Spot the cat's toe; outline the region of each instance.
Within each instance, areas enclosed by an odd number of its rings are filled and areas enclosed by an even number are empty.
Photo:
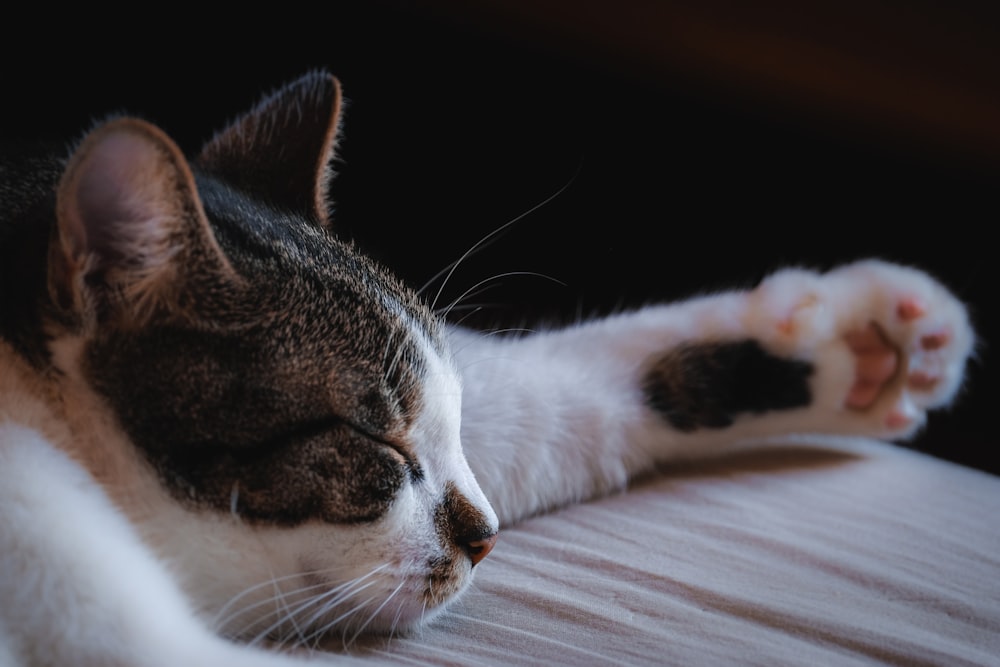
[[[907,394],[903,393],[899,395],[884,416],[883,422],[885,429],[894,434],[905,435],[919,428],[925,421],[926,413],[912,402]]]
[[[956,331],[956,323],[944,324],[934,324],[914,334],[907,356],[905,391],[911,395],[915,403],[924,408],[940,407],[950,402],[961,383],[967,358],[971,352],[972,332]]]

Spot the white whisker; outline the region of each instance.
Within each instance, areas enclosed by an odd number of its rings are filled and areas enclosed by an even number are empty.
[[[498,287],[503,284],[499,282],[495,282],[488,284],[491,279],[487,279],[477,284],[480,285],[486,285],[481,289],[474,291],[468,290],[458,299],[462,301],[480,295],[490,290]],[[442,315],[446,315],[458,307],[467,307],[466,303],[460,303],[456,300],[436,314]],[[501,274],[493,277],[500,278],[507,274]],[[476,286],[470,289],[476,290]]]
[[[389,565],[385,564],[367,574],[319,596],[309,599],[294,612],[299,613],[310,607],[319,606],[305,622],[306,627],[311,628],[315,625],[317,621],[340,605],[361,593],[376,583],[375,581],[364,581],[374,575],[378,571]],[[306,645],[311,641],[315,644],[330,628],[349,616],[354,614],[359,607],[355,607],[323,626],[321,630],[315,630],[300,637],[301,644]],[[362,606],[376,598],[370,597],[364,602]]]
[[[275,607],[275,613],[279,613],[289,620],[287,621],[291,626],[291,634],[302,637],[302,630],[295,621],[295,615],[298,609],[290,612],[288,603],[287,596],[283,594],[272,573],[272,580],[274,593]],[[292,594],[298,594],[300,591],[296,591]],[[285,643],[283,639],[279,644]]]
[[[303,609],[335,596],[340,596],[333,604],[341,602],[346,598],[373,584],[369,582],[357,590],[350,590],[361,584],[389,566],[388,562],[374,568],[366,574],[344,583],[332,587],[327,583],[319,583],[294,589],[282,594],[278,589],[278,583],[297,578],[309,573],[300,573],[278,577],[273,577],[269,580],[252,586],[231,599],[216,615],[213,625],[221,634],[235,635],[240,633],[222,632],[237,619],[248,614],[252,614],[252,621],[246,625],[253,625],[278,614],[279,619],[262,632],[256,632],[254,641],[261,641],[288,620],[294,624],[293,615],[300,614]],[[234,610],[232,609],[239,601],[267,586],[275,587],[276,594]],[[276,603],[278,599],[303,595],[318,589],[324,589],[321,594],[298,603],[292,611],[285,605],[284,610]],[[269,612],[258,615],[254,611],[271,606],[275,607]],[[308,628],[316,618],[310,618],[304,625]],[[322,570],[310,574],[323,574]]]
[[[230,599],[216,614],[210,625],[215,628],[221,633],[223,629],[233,620],[247,611],[252,610],[262,605],[270,604],[270,598],[247,607],[241,608],[231,615],[225,616],[238,602],[250,595],[266,587],[272,587],[280,582],[301,577],[300,573],[287,575],[282,577],[272,578],[254,585],[244,590]]]
[[[389,631],[388,640],[392,641],[391,640],[395,634],[398,628],[401,616],[403,611],[404,601],[400,601],[397,605],[397,609],[392,621],[390,625]]]
[[[370,574],[351,582],[352,588],[334,590],[329,594],[325,594],[309,600],[306,606],[319,606],[305,622],[306,627],[311,628],[324,616],[330,613],[332,609],[365,590],[376,582],[371,581],[363,585],[357,586],[374,572]],[[306,636],[302,637],[303,643],[318,639],[322,636],[323,632],[312,631]]]
[[[402,358],[407,348],[405,345],[395,345],[395,353],[390,362],[383,372],[383,377],[387,378],[391,378]]]
[[[439,313],[440,316],[446,318],[454,307],[467,297],[479,294],[475,291],[484,285],[500,278],[515,276],[533,276],[543,278],[566,287],[565,283],[551,276],[535,272],[527,271],[511,271],[509,272],[501,273],[482,280],[478,282],[460,295]]]
[[[399,346],[393,344],[394,340],[395,332],[390,329],[383,354],[381,367],[384,368],[391,366],[391,362],[388,361],[390,352],[395,350],[398,355]]]
[[[538,330],[522,327],[509,327],[507,328],[491,330],[482,334],[484,336],[493,336],[511,333],[530,334],[536,333]]]
[[[436,305],[444,289],[459,266],[470,256],[488,246],[489,242],[496,239],[501,233],[549,203],[566,191],[576,179],[579,173],[579,166],[569,180],[555,192],[547,197],[537,204],[512,219],[486,235],[468,249],[456,260],[449,265],[445,267],[424,284],[417,292],[421,294],[445,273],[447,273],[430,305],[432,310],[436,310]]]
[[[402,580],[397,586],[385,599],[382,603],[371,612],[365,622],[360,625],[351,638],[344,646],[349,646],[354,643],[364,630],[381,611],[399,592],[405,584],[405,580]]]
[[[321,626],[319,626],[305,639],[307,640],[320,638],[326,635],[332,629],[344,621],[365,608],[377,598],[370,597],[357,604]],[[325,610],[326,613],[335,605],[329,605]],[[345,625],[344,632],[346,636],[348,625]],[[347,647],[346,642],[343,646]]]
[[[457,325],[461,325],[466,319],[473,316],[482,310],[486,306],[483,304],[470,305],[460,306],[452,310],[467,309],[471,310],[465,315],[454,323]]]
[[[238,480],[233,483],[230,496],[230,515],[239,522],[240,519],[238,512],[239,484]]]

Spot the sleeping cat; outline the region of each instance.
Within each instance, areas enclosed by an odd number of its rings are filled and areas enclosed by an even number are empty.
[[[949,404],[958,390],[975,340],[964,307],[943,286],[919,270],[869,259],[822,274],[793,268],[776,273],[755,288],[645,308],[530,335],[486,336],[443,323],[417,294],[337,236],[327,197],[341,102],[339,84],[329,74],[316,70],[277,90],[215,136],[190,160],[162,130],[140,119],[118,115],[96,125],[66,154],[37,155],[0,163],[0,665],[191,666],[300,664],[301,656],[247,646],[251,638],[308,646],[325,633],[399,632],[429,621],[466,589],[504,524],[613,491],[666,460],[714,454],[761,439],[810,433],[905,439],[922,427],[926,410]]]

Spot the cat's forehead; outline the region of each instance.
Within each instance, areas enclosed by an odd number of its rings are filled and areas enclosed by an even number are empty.
[[[295,213],[275,208],[211,180],[200,183],[206,210],[218,242],[238,273],[251,283],[249,310],[263,316],[270,314],[292,325],[299,335],[318,333],[325,327],[351,327],[343,332],[360,344],[383,344],[387,338],[399,342],[418,330],[440,355],[445,353],[442,323],[411,289],[390,272],[323,225]]]

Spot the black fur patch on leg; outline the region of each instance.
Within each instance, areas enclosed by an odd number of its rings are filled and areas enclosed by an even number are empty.
[[[758,413],[806,406],[812,401],[808,381],[814,367],[808,362],[775,356],[763,349],[757,341],[746,340],[737,342],[693,344],[680,346],[659,358],[647,372],[643,383],[648,403],[679,431],[690,432],[700,428],[723,428],[729,426],[739,413]]]

